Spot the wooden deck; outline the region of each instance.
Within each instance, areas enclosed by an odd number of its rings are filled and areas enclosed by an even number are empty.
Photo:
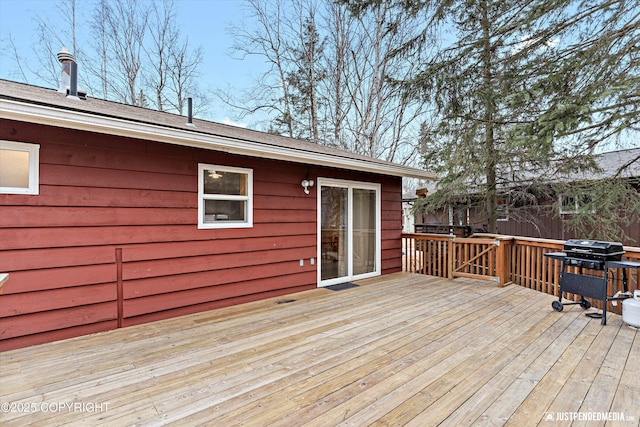
[[[568,306],[562,314],[551,310],[552,296],[514,285],[501,288],[490,283],[465,279],[452,280],[400,273],[359,282],[359,287],[338,291],[318,289],[282,297],[11,351],[0,354],[0,424],[4,426],[50,425],[115,426],[142,425],[288,426],[383,425],[397,426],[538,425],[571,425],[605,425],[603,417],[613,418],[606,426],[638,426],[640,419],[640,334],[622,323],[621,316],[610,314],[607,326],[587,317],[579,306]]]

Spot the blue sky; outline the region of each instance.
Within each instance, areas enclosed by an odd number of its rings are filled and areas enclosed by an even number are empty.
[[[221,89],[229,87],[239,90],[249,87],[251,76],[259,75],[262,65],[261,60],[253,58],[242,60],[232,59],[229,52],[232,42],[227,29],[232,22],[243,22],[243,0],[175,0],[183,35],[187,36],[192,47],[200,46],[203,51],[203,63],[200,68],[202,76],[200,80],[203,90],[217,88]],[[56,8],[57,0],[0,0],[0,38],[3,52],[7,45],[7,39],[10,34],[21,53],[29,62],[33,61],[32,47],[36,40],[36,15],[52,19],[58,16]],[[16,77],[15,66],[7,56],[5,51],[0,58],[0,79],[21,80]],[[218,102],[210,108],[209,119],[222,122],[227,120],[228,114]],[[93,3],[91,0],[78,0],[79,7],[89,9]],[[43,83],[34,79],[30,84],[43,85]]]
[[[255,57],[249,57],[242,60],[234,59],[230,56],[230,48],[233,42],[228,31],[230,25],[251,24],[244,16],[244,0],[175,0],[178,16],[183,36],[187,36],[192,47],[201,47],[203,51],[203,62],[200,68],[201,75],[200,82],[201,89],[205,91],[213,89],[229,89],[236,93],[250,88],[255,78],[262,74],[266,66],[262,59]],[[61,0],[0,0],[0,79],[18,80],[15,66],[7,54],[7,40],[10,35],[20,51],[32,68],[37,63],[33,57],[33,46],[36,41],[37,15],[53,21],[59,16],[56,6]],[[232,113],[218,100],[210,95],[212,100],[208,113],[204,118],[215,121],[235,124],[243,126],[248,124],[232,122]],[[90,10],[95,0],[76,0],[80,9]],[[247,127],[260,128],[259,122],[265,117],[254,117]],[[626,146],[639,146],[635,140],[632,144],[628,135],[623,140]],[[44,83],[34,78],[27,83],[43,86]]]

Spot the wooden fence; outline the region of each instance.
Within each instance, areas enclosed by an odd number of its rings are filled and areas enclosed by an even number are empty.
[[[486,234],[477,234],[466,239],[448,235],[426,234],[403,234],[403,271],[450,278],[467,277],[493,281],[502,286],[511,283],[553,295],[558,296],[562,262],[543,256],[546,253],[563,251],[565,241]],[[611,296],[623,289],[622,269],[609,269],[610,277],[607,294]],[[640,268],[627,268],[629,292],[639,288]],[[625,247],[624,260],[640,262],[640,247]],[[614,305],[608,301],[607,310],[616,313],[620,313],[621,304]],[[601,277],[605,272],[589,270],[584,273]],[[590,300],[592,306],[602,309],[598,300]],[[564,297],[578,301],[580,296],[568,294]]]

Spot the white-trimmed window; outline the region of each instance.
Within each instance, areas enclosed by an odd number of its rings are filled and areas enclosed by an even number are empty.
[[[253,169],[240,168],[206,164],[198,164],[198,195],[199,199],[198,210],[198,228],[248,228],[253,226],[253,197],[252,193],[253,181]]]
[[[37,195],[39,191],[39,145],[35,144],[7,141],[0,141],[0,194],[30,194]]]
[[[497,202],[496,209],[497,217],[497,221],[500,221],[505,222],[509,221],[509,217],[508,200],[506,199],[498,199]]]
[[[591,199],[587,196],[582,196],[582,197],[571,195],[567,195],[563,194],[559,196],[559,202],[560,214],[577,214],[587,206],[591,203]],[[590,213],[595,213],[594,211],[590,211]]]

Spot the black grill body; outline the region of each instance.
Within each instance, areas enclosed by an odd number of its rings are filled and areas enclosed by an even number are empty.
[[[607,261],[599,260],[595,260],[579,258],[569,257],[567,256],[564,260],[565,265],[595,270],[603,270]]]
[[[578,259],[602,261],[604,262],[616,260],[617,261],[621,260],[624,253],[624,250],[622,244],[617,242],[606,242],[591,240],[568,240],[564,245],[564,251],[568,257]],[[585,266],[584,267],[589,268],[602,269],[603,267],[598,268]]]
[[[587,309],[591,307],[591,302],[585,298],[596,299],[602,301],[602,314],[588,313],[590,317],[601,317],[601,324],[606,326],[606,305],[608,301],[620,300],[627,297],[606,296],[610,269],[622,269],[622,282],[625,295],[628,289],[628,283],[627,268],[640,268],[640,263],[628,261],[622,261],[624,250],[621,243],[613,242],[604,242],[592,240],[580,240],[576,239],[567,241],[564,246],[564,253],[546,253],[545,256],[562,261],[562,269],[559,286],[559,300],[553,302],[552,307],[555,311],[562,311],[565,305],[579,304],[582,308]],[[580,300],[576,302],[562,302],[563,297],[567,292],[581,296]],[[603,272],[595,274],[594,270]]]

